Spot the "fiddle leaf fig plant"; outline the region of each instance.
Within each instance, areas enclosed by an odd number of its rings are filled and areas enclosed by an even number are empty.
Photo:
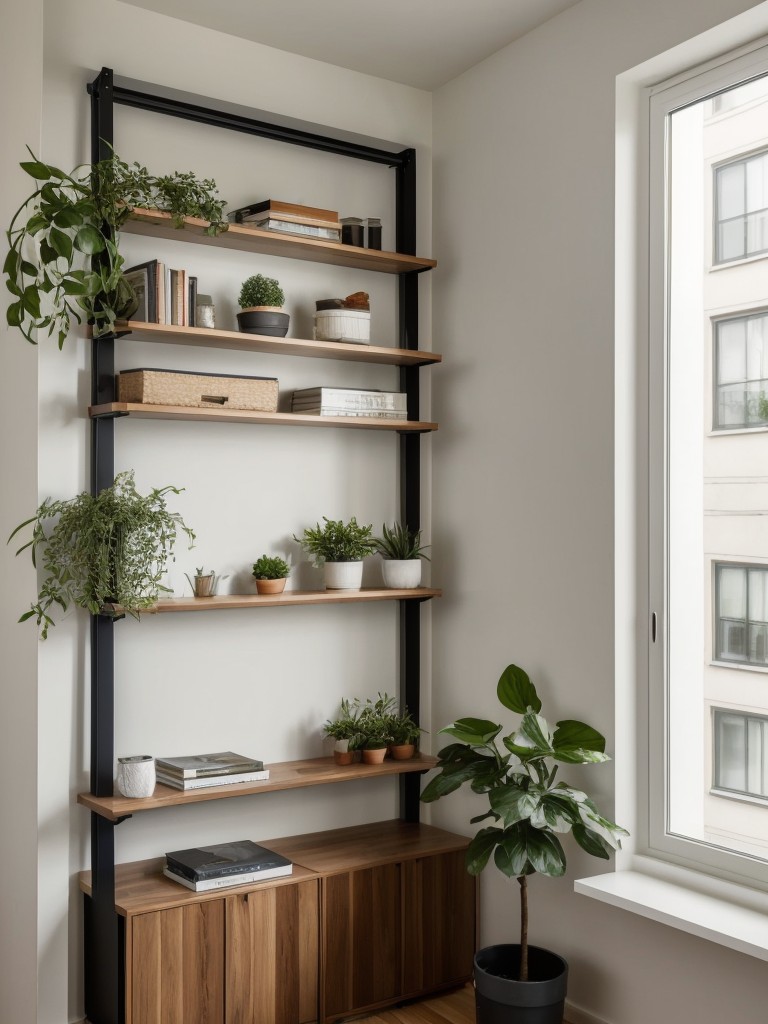
[[[2,269],[12,298],[6,314],[8,325],[18,327],[29,342],[37,343],[33,332],[45,330],[48,336],[56,335],[60,349],[74,323],[91,322],[95,336],[113,331],[116,320],[130,317],[138,305],[134,291],[123,274],[124,259],[119,251],[118,230],[136,206],[170,212],[175,227],[183,227],[185,216],[197,216],[209,221],[207,234],[218,234],[229,226],[222,220],[223,202],[217,198],[215,182],[208,179],[200,181],[190,171],[157,177],[137,163],[129,166],[115,154],[97,163],[78,166],[69,174],[38,159],[30,150],[31,160],[22,162],[21,167],[34,180],[36,188],[16,212],[6,233],[9,249]]]
[[[151,607],[161,593],[170,590],[161,583],[179,532],[186,533],[191,548],[195,535],[179,514],[168,510],[165,496],[182,492],[172,485],[153,490],[143,496],[135,488],[134,475],[131,471],[118,474],[113,485],[95,495],[85,492],[69,500],[46,499],[33,516],[15,528],[8,541],[29,526],[33,535],[15,554],[30,548],[33,565],[41,558],[42,579],[37,602],[19,618],[20,623],[35,616],[42,640],[47,638],[49,628],[55,624],[48,612],[55,604],[65,612],[71,603],[97,615],[114,605],[137,618],[141,610]]]
[[[430,780],[420,799],[430,803],[469,783],[471,790],[488,798],[488,809],[470,820],[473,825],[491,819],[493,823],[478,830],[467,850],[467,869],[472,876],[480,874],[492,857],[497,868],[506,876],[516,878],[520,886],[521,904],[520,981],[528,979],[528,922],[527,877],[536,872],[553,877],[564,875],[567,860],[560,837],[569,832],[587,853],[605,859],[620,846],[621,837],[629,835],[626,830],[603,816],[586,792],[556,779],[560,764],[597,764],[607,761],[604,736],[581,721],[563,720],[552,728],[540,714],[542,703],[526,671],[511,663],[503,672],[498,682],[497,697],[504,707],[522,716],[518,725],[498,740],[504,726],[485,719],[463,717],[441,731],[456,740],[438,752],[437,774]]]

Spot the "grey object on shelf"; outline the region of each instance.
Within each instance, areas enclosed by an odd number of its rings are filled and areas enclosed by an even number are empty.
[[[118,791],[124,796],[130,798],[143,798],[151,796],[154,792],[156,781],[155,759],[150,755],[137,755],[118,758],[117,775],[116,782]]]

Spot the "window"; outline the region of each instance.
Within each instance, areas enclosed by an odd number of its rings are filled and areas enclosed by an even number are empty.
[[[723,430],[749,427],[768,424],[768,314],[753,315],[715,322],[715,372],[716,392],[714,406],[714,428]]]
[[[762,799],[768,799],[768,717],[749,714],[740,714],[728,709],[714,708],[715,759],[714,789]]]
[[[743,159],[733,161],[715,168],[715,263],[721,263],[768,251],[768,150]]]
[[[716,563],[716,631],[715,658],[719,660],[748,663],[758,665],[768,665],[768,569]]]

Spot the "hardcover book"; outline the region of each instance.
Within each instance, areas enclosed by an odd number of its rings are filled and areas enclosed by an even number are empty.
[[[339,222],[338,211],[330,210],[276,200],[269,199],[245,206],[229,212],[228,217],[237,223],[241,223],[247,218],[252,218],[259,214],[270,214],[277,217],[284,215],[310,220],[330,222],[337,226]]]
[[[195,778],[182,778],[157,769],[156,774],[157,781],[167,786],[184,791],[216,786],[240,784],[268,780],[270,776],[269,769],[238,773],[226,773],[200,776]]]
[[[248,839],[234,842],[181,850],[166,853],[167,868],[176,874],[194,883],[252,873],[264,878],[290,874],[292,870],[292,861]]]
[[[156,767],[169,775],[173,775],[183,778],[196,778],[208,775],[230,774],[264,770],[263,761],[255,759],[229,751],[193,755],[156,758]]]
[[[289,865],[288,869],[281,868],[269,869],[262,871],[250,871],[235,875],[231,875],[194,882],[173,871],[170,867],[163,868],[163,873],[170,879],[185,886],[195,892],[209,891],[214,889],[227,888],[264,881],[273,878],[292,874],[292,866]]]

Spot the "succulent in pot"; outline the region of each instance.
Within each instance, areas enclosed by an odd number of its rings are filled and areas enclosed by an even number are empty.
[[[372,535],[372,524],[361,526],[353,515],[346,524],[343,520],[335,521],[323,516],[324,526],[318,524],[304,529],[302,537],[293,536],[312,557],[315,565],[324,567],[325,585],[327,589],[361,589],[363,559],[375,551],[375,541]]]
[[[283,290],[276,279],[257,274],[248,278],[243,282],[238,300],[241,311],[237,315],[239,329],[243,332],[275,337],[283,337],[287,334],[289,323],[289,315],[284,312],[283,307],[285,298]]]
[[[290,571],[290,566],[285,560],[278,556],[270,556],[263,553],[253,565],[252,572],[256,582],[257,592],[262,595],[283,593]]]
[[[512,1024],[558,1024],[562,1022],[568,970],[566,962],[555,953],[528,944],[528,877],[536,872],[553,877],[563,876],[567,864],[560,837],[569,832],[586,853],[606,860],[628,832],[603,816],[586,793],[562,781],[554,782],[560,764],[584,765],[608,761],[603,735],[580,721],[562,720],[553,729],[540,714],[542,704],[527,672],[512,663],[503,671],[496,689],[501,705],[523,717],[517,727],[502,737],[502,749],[495,743],[503,726],[480,718],[462,718],[442,730],[456,740],[438,752],[437,774],[427,785],[420,799],[432,802],[469,783],[474,793],[485,795],[489,808],[471,819],[471,823],[493,820],[475,834],[466,853],[469,874],[479,875],[493,857],[496,866],[507,878],[516,878],[520,888],[520,943],[490,946],[478,951],[475,957],[475,987],[478,1024],[494,1024],[501,1019]]]
[[[429,545],[421,546],[421,531],[412,529],[406,524],[396,522],[392,527],[382,524],[382,536],[375,539],[376,549],[382,556],[382,574],[384,586],[390,589],[414,589],[420,585],[422,572],[422,559],[431,560],[424,552]]]

